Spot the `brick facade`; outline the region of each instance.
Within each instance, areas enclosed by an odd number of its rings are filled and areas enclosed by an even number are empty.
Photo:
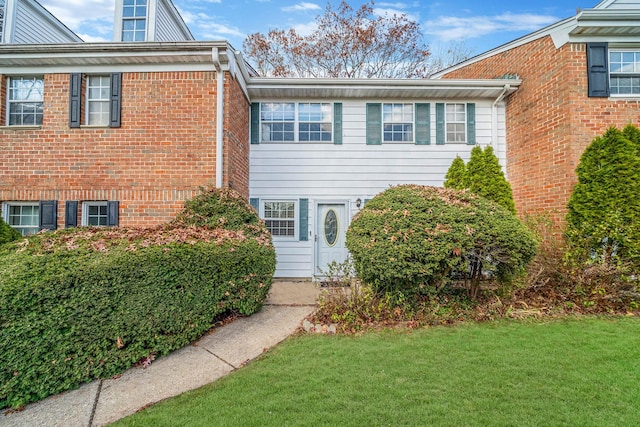
[[[447,73],[443,78],[481,79],[502,77],[508,74],[516,74],[523,81],[518,90],[507,99],[507,174],[513,189],[517,209],[520,214],[532,214],[547,213],[557,222],[562,222],[566,211],[566,205],[576,181],[575,169],[584,150],[595,137],[602,134],[611,126],[623,127],[628,124],[640,124],[640,100],[617,100],[613,98],[589,98],[587,88],[587,72],[585,43],[568,43],[557,49],[550,37],[546,36]]]
[[[69,100],[70,74],[44,74],[44,114],[42,127],[0,127],[0,177],[0,201],[23,201],[58,200],[58,228],[64,227],[65,200],[90,201],[119,200],[119,225],[124,226],[150,226],[170,220],[182,207],[185,200],[194,196],[200,186],[214,184],[216,172],[216,72],[123,72],[122,80],[121,128],[83,126],[79,128],[69,128]],[[248,126],[247,101],[234,80],[227,76],[228,131],[225,135],[225,155],[230,158],[224,182],[248,196]],[[6,123],[4,107],[6,99],[6,78],[0,75],[2,91],[2,124]]]
[[[250,127],[249,120],[249,113],[250,103],[241,88],[240,83],[237,79],[227,74],[225,81],[225,100],[224,125],[225,133],[224,138],[223,185],[235,189],[248,199],[249,196],[249,131]]]

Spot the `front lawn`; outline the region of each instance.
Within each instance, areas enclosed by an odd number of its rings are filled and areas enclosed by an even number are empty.
[[[369,333],[359,336],[332,336],[308,335],[291,338],[255,362],[215,383],[158,404],[119,422],[117,426],[257,426],[261,425],[330,426],[416,426],[420,425],[481,426],[499,425],[538,426],[573,425],[577,426],[636,425],[640,416],[640,318],[588,318],[542,322],[503,322],[472,324],[416,330]]]

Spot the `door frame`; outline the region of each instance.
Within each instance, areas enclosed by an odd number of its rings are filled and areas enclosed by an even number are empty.
[[[344,206],[344,217],[341,222],[345,225],[341,231],[345,237],[345,254],[349,254],[346,248],[346,232],[350,224],[351,219],[350,206],[350,200],[346,199],[327,199],[325,200],[314,200],[314,229],[313,258],[313,277],[316,278],[320,277],[318,272],[319,262],[319,250],[321,226],[319,211],[320,213],[319,205],[340,205]]]

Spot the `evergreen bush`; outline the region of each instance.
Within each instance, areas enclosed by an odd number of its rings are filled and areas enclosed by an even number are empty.
[[[535,253],[535,241],[530,231],[508,210],[470,192],[416,185],[401,185],[387,190],[373,198],[354,218],[347,232],[347,246],[354,260],[354,266],[360,278],[378,293],[390,291],[407,293],[440,291],[455,271],[470,272],[474,263],[481,262],[481,269],[476,271],[475,282],[469,283],[471,296],[477,294],[477,280],[481,274],[491,274],[501,283],[508,283],[515,274],[521,273]]]
[[[469,189],[470,191],[496,203],[515,213],[515,206],[511,187],[505,177],[496,155],[495,155],[491,146],[487,146],[484,150],[479,146],[475,146],[472,150],[469,162],[465,166],[464,162],[460,157],[456,157],[452,163],[445,177],[444,187],[456,189]]]
[[[638,144],[633,141],[638,139],[638,130],[634,127],[628,127],[623,131],[611,126],[602,136],[596,137],[583,153],[576,171],[578,182],[574,188],[568,204],[566,239],[569,258],[579,263],[592,263],[597,262],[609,265],[630,263],[636,267],[640,266],[640,158],[638,151]]]
[[[140,361],[163,355],[188,344],[210,329],[216,318],[231,313],[249,315],[260,309],[267,295],[275,268],[275,254],[270,234],[253,209],[248,209],[254,216],[242,223],[239,219],[246,208],[226,189],[221,198],[209,192],[209,203],[201,202],[186,217],[209,223],[206,212],[214,212],[218,216],[211,223],[235,226],[238,230],[187,225],[178,222],[150,229],[102,228],[74,228],[39,234],[0,247],[0,387],[0,407],[16,407],[76,387],[85,382],[118,374]],[[229,212],[224,208],[230,199]]]
[[[10,226],[0,217],[0,245],[6,243],[20,239],[22,236],[19,232]]]

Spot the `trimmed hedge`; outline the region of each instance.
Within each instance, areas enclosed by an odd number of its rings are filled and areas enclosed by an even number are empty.
[[[10,226],[0,217],[0,245],[13,241],[20,239],[22,237],[20,233],[16,230]]]
[[[373,198],[354,218],[347,232],[347,246],[354,260],[354,266],[360,278],[372,286],[376,292],[399,291],[404,293],[427,292],[440,289],[446,285],[454,272],[473,273],[471,286],[476,286],[481,273],[491,273],[500,283],[508,283],[514,275],[522,272],[535,253],[536,243],[529,229],[518,220],[516,216],[504,208],[470,192],[416,185],[402,185],[388,189]],[[470,291],[474,297],[478,287]]]
[[[38,234],[0,247],[0,407],[17,407],[78,386],[85,382],[118,374],[139,362],[163,355],[188,344],[204,334],[220,316],[232,313],[249,315],[260,309],[268,293],[275,268],[275,253],[269,233],[250,206],[245,202],[229,209],[232,214],[247,210],[256,218],[247,224],[235,224],[238,230],[188,226],[178,222],[150,229],[100,228],[78,228]]]

